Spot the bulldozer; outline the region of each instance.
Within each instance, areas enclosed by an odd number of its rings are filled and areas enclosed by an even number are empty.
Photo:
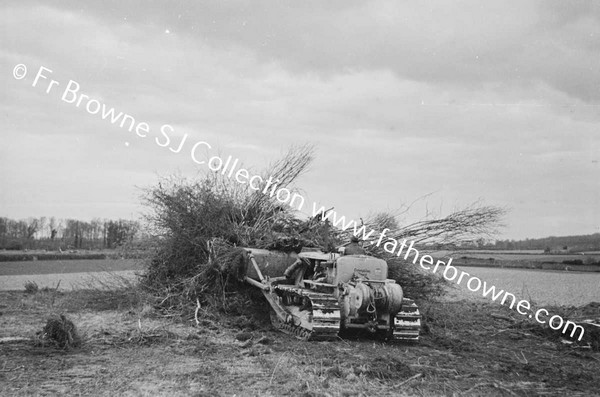
[[[385,341],[397,341],[418,342],[421,326],[421,315],[414,301],[405,297],[401,286],[388,277],[388,266],[385,260],[366,255],[345,255],[315,251],[307,251],[286,253],[261,249],[245,248],[246,260],[239,278],[261,290],[270,306],[272,324],[276,329],[302,340],[332,340],[353,333],[365,332]]]

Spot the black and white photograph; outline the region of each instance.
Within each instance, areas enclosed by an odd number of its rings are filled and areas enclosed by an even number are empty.
[[[600,396],[600,2],[589,0],[396,1],[392,0],[277,1],[273,0],[4,0],[0,10],[0,396],[300,396],[305,397],[438,396]]]

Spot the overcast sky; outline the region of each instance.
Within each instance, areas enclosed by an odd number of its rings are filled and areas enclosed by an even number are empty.
[[[189,142],[207,141],[212,147],[211,153],[239,158],[245,167],[258,171],[293,144],[313,143],[318,149],[311,170],[298,181],[308,201],[335,207],[339,213],[357,218],[379,209],[395,209],[429,194],[415,204],[408,219],[422,217],[427,209],[442,216],[478,200],[510,209],[501,238],[600,233],[600,3],[591,1],[476,1],[444,2],[344,1],[122,1],[2,2],[0,62],[1,80],[0,217],[52,216],[76,218],[136,218],[140,210],[139,187],[155,184],[158,176],[180,172],[187,176],[207,169],[192,162],[189,147],[176,154],[156,144],[161,125],[170,124],[174,143],[188,133]],[[150,125],[144,139],[85,110],[86,99],[79,108],[60,99],[70,79],[80,84],[80,92]],[[19,81],[12,74],[17,63],[27,65],[27,75]],[[49,70],[35,87],[31,86],[41,65]],[[45,93],[52,78],[60,83]]]

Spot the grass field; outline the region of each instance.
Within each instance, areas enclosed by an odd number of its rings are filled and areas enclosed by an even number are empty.
[[[0,395],[44,395],[283,396],[433,396],[460,395],[468,396],[551,395],[588,396],[597,393],[600,353],[563,345],[556,334],[522,321],[512,312],[502,308],[470,302],[421,303],[425,324],[421,343],[417,345],[387,344],[368,339],[327,342],[303,342],[271,330],[266,310],[249,306],[243,315],[235,316],[201,310],[197,320],[166,318],[153,308],[135,288],[127,287],[110,291],[87,290],[65,293],[46,291],[30,294],[22,292],[0,292],[0,338],[13,336],[28,337],[32,340],[0,344]],[[74,322],[83,338],[82,347],[65,351],[36,342],[36,333],[42,329],[46,318],[53,313],[64,313]]]
[[[437,251],[432,254],[434,257],[447,259],[452,258],[452,264],[456,266],[467,266],[534,269],[590,272],[600,272],[600,255],[595,253],[579,254],[547,254],[542,252],[518,251],[481,251],[473,250],[471,251]]]
[[[15,290],[22,290],[26,282],[33,282],[40,288],[58,288],[62,291],[92,286],[99,286],[116,278],[123,277],[131,280],[135,279],[135,275],[143,269],[143,261],[131,259],[103,259],[99,260],[66,260],[11,262],[0,262],[0,291]]]
[[[572,253],[549,254],[539,250],[516,250],[512,251],[508,250],[468,250],[456,251],[442,250],[440,251],[435,251],[435,256],[442,257],[449,257],[458,258],[465,257],[481,259],[486,259],[493,258],[497,260],[526,260],[548,262],[561,262],[565,260],[592,260],[596,261],[600,260],[600,252]]]
[[[143,267],[143,261],[132,259],[94,259],[84,260],[78,259],[76,260],[60,260],[38,261],[30,261],[0,262],[0,276],[15,275],[23,275],[73,273],[95,272],[133,270],[141,270]]]
[[[22,275],[0,276],[0,291],[6,291],[23,290],[25,285],[29,283],[35,283],[39,289],[56,289],[63,291],[75,290],[85,288],[102,288],[103,285],[111,283],[115,278],[120,279],[124,279],[132,281],[136,280],[138,272],[133,270],[119,271],[103,272],[105,271],[54,274],[32,275]]]
[[[36,250],[0,250],[0,262],[8,262],[21,261],[25,262],[30,261],[63,260],[104,259],[122,259],[123,257],[130,258],[143,258],[147,256],[148,252],[141,250],[128,250],[105,249],[101,250],[80,250],[58,251]]]
[[[237,316],[202,309],[197,319],[168,317],[153,307],[153,301],[118,272],[134,272],[141,263],[135,261],[76,260],[2,263],[0,269],[12,275],[0,276],[0,281],[22,276],[21,281],[13,281],[13,292],[0,292],[0,338],[19,337],[27,339],[0,344],[0,395],[98,395],[297,396],[348,396],[457,395],[474,396],[591,395],[597,391],[597,375],[600,370],[600,353],[591,349],[576,348],[562,343],[560,335],[529,320],[502,306],[483,301],[465,301],[419,302],[423,315],[422,341],[418,344],[386,344],[369,338],[331,342],[303,342],[272,330],[265,305],[246,305]],[[522,270],[464,268],[502,288],[514,288],[514,294],[530,292],[535,302],[534,291],[518,289],[522,282],[544,285],[550,296],[559,296],[559,284],[575,296],[584,296],[586,288],[596,297],[600,274],[571,274]],[[62,313],[74,322],[83,338],[82,347],[66,351],[39,343],[39,334],[50,315]],[[53,277],[60,277],[62,287],[69,278],[82,275],[96,277],[109,276],[98,283],[81,284],[71,291],[48,289],[26,294],[23,290],[24,279],[38,276],[47,282]],[[591,318],[600,317],[600,305],[587,305],[583,312]],[[16,275],[20,271],[68,271],[64,273]],[[600,335],[589,334],[583,345],[594,340],[599,350]],[[567,313],[563,308],[547,308],[555,313]],[[573,276],[581,276],[578,280],[564,281]],[[112,275],[102,270],[116,270]]]
[[[461,270],[486,282],[488,286],[493,284],[496,288],[512,293],[520,299],[526,299],[538,305],[582,305],[592,302],[600,302],[600,273],[586,273],[555,271],[547,271],[523,269],[518,268],[514,269],[483,267],[459,267]],[[476,293],[469,291],[462,282],[457,291],[452,292],[451,296],[469,300],[478,299],[484,299],[489,301],[489,298],[484,298],[480,291]]]
[[[460,258],[464,257],[488,260],[491,258],[495,260],[507,261],[517,260],[539,262],[556,262],[561,263],[565,261],[581,260],[582,261],[596,262],[600,260],[600,255],[596,254],[580,255],[582,254],[546,254],[542,253],[538,254],[511,253],[499,252],[486,252],[468,251],[466,252],[461,252],[453,253],[452,257]]]

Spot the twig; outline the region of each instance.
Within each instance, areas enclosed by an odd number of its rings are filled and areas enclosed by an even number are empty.
[[[201,307],[198,297],[197,300],[197,307],[195,311],[195,320],[197,325],[199,325],[198,314],[198,313],[201,308]]]
[[[169,294],[167,294],[167,295],[158,305],[160,306],[161,305],[170,298],[173,297]]]
[[[349,343],[345,340],[339,336],[337,336],[337,339],[342,342],[349,346],[351,346],[350,343]]]
[[[458,376],[458,371],[455,369],[450,369],[442,368],[426,365],[410,364],[409,367],[416,367],[426,369],[428,369],[441,372],[452,372],[457,374]]]
[[[286,354],[287,353],[283,353],[279,358],[273,370],[271,377],[270,376],[269,387],[272,383],[272,379],[273,381],[274,374],[281,360]]]
[[[14,368],[8,369],[1,369],[0,372],[8,372],[15,371],[20,369],[24,369],[25,368],[22,364],[21,366],[18,366]]]
[[[509,389],[505,388],[506,387],[501,386],[494,382],[483,382],[475,385],[466,391],[462,393],[461,394],[465,395],[471,392],[477,388],[484,386],[489,386],[503,390],[507,392],[511,395],[513,396],[517,396],[516,394]]]
[[[504,316],[499,314],[491,313],[490,316],[497,319],[505,320],[511,322],[515,322],[515,320],[507,316]]]
[[[485,386],[492,386],[492,383],[488,382],[483,382],[475,385],[469,389],[462,393],[460,394],[467,394],[480,387]]]
[[[528,361],[523,352],[522,350],[521,353],[521,354],[524,360],[524,364],[528,364]],[[518,357],[517,355],[517,359],[520,361],[521,361]],[[516,353],[513,352],[513,355],[514,353],[516,357]]]
[[[419,373],[411,377],[396,385],[395,387],[398,388],[404,385],[413,380],[421,377],[422,375],[422,373]]]
[[[0,344],[11,343],[15,343],[29,341],[31,340],[31,338],[23,337],[3,337],[1,338],[0,339]]]
[[[9,382],[12,382],[19,379],[23,376],[23,373],[20,374],[10,379],[9,378]]]
[[[493,337],[503,332],[508,331],[511,329],[503,329],[499,331],[492,335],[490,336]]]
[[[62,280],[63,279],[60,279],[57,284],[53,294],[52,295],[51,307],[53,307],[55,302],[56,297],[58,290],[59,287]]]
[[[511,395],[513,396],[517,396],[517,394],[516,394],[509,389],[500,385],[493,383],[493,385],[494,387],[507,392]]]

